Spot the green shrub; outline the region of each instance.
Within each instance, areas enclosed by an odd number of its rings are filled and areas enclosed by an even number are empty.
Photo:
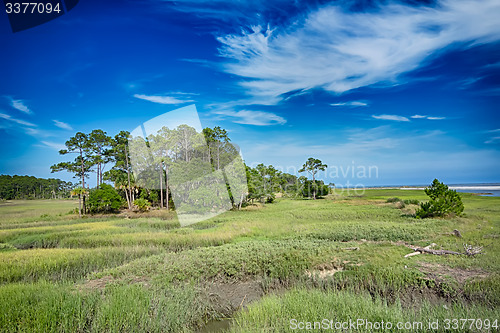
[[[430,187],[426,188],[425,193],[431,198],[428,202],[420,204],[420,208],[416,212],[416,218],[441,217],[453,215],[459,215],[463,212],[464,208],[463,204],[459,195],[455,190],[449,190],[447,185],[440,182],[435,178]]]
[[[315,196],[318,197],[329,195],[330,189],[327,185],[325,185],[323,181],[319,180],[315,180],[314,182],[310,180],[305,180],[304,183],[302,190],[302,196],[307,198],[311,198]]]
[[[387,199],[387,201],[385,202],[390,203],[398,202],[402,201],[400,198],[395,197]]]
[[[124,203],[122,197],[118,193],[111,185],[105,184],[101,184],[98,189],[91,190],[89,196],[87,203],[87,206],[90,213],[100,213],[98,212],[108,213],[113,212],[118,210],[122,207]]]
[[[419,200],[415,199],[407,199],[403,201],[406,204],[411,204],[418,205],[420,204]]]
[[[143,198],[139,198],[139,199],[134,200],[133,204],[136,206],[137,206],[140,211],[146,211],[150,206],[150,202],[147,200]]]

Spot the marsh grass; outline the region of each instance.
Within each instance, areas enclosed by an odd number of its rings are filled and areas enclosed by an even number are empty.
[[[0,287],[0,304],[9,306],[0,306],[0,327],[3,332],[183,332],[190,331],[189,327],[196,327],[202,325],[206,317],[215,315],[208,303],[198,289],[193,286],[187,285],[174,287],[166,286],[161,289],[149,289],[136,285],[129,286],[125,285],[111,286],[103,290],[75,291],[71,284],[55,284],[41,281],[33,284],[11,284]]]
[[[366,318],[395,319],[418,319],[427,316],[476,316],[480,318],[497,313],[500,305],[500,198],[461,194],[466,208],[464,216],[446,219],[416,219],[386,200],[396,197],[409,204],[427,200],[425,192],[416,190],[367,190],[361,195],[332,195],[320,200],[303,200],[279,199],[273,204],[250,206],[240,211],[230,211],[198,224],[181,228],[170,212],[128,216],[97,216],[80,219],[68,212],[78,204],[74,201],[27,201],[0,203],[0,330],[10,332],[48,332],[52,331],[93,332],[176,332],[193,331],[207,320],[223,316],[212,308],[213,302],[202,290],[202,285],[216,281],[237,285],[248,280],[261,281],[265,292],[273,292],[276,286],[296,288],[280,296],[268,296],[237,314],[233,331],[285,331],[284,315],[315,319],[327,314],[327,309],[336,309],[342,319],[363,314]],[[436,242],[438,248],[461,251],[464,243],[484,246],[484,254],[475,257],[422,255],[404,259],[410,251],[404,243],[423,246]],[[422,263],[456,269],[480,271],[483,277],[459,282],[450,275],[437,279],[419,270]],[[422,302],[410,308],[400,302],[411,291],[428,293],[438,301],[427,304]],[[102,288],[82,288],[85,282],[113,276],[113,282]],[[322,269],[336,269],[336,273],[328,279],[305,274],[306,270],[318,272]],[[455,229],[461,230],[462,239],[450,234]],[[357,247],[357,252],[343,249]]]
[[[202,247],[177,253],[167,253],[136,260],[122,266],[96,274],[97,277],[111,275],[117,278],[130,279],[136,276],[147,276],[159,284],[183,281],[216,280],[243,280],[249,277],[266,277],[283,279],[304,275],[304,270],[318,263],[332,260],[340,245],[322,241],[292,240],[274,241],[264,240],[262,241],[247,241],[215,247]]]
[[[367,293],[355,294],[351,292],[333,292],[302,288],[293,290],[281,295],[270,295],[249,306],[248,310],[240,312],[235,317],[231,332],[289,332],[298,331],[293,329],[290,320],[295,319],[299,322],[320,322],[324,319],[334,320],[334,322],[349,322],[349,319],[353,320],[362,319],[366,322],[391,322],[394,326],[394,330],[379,330],[383,331],[397,331],[396,326],[398,322],[404,323],[409,322],[412,328],[403,331],[415,332],[432,331],[445,332],[444,320],[448,318],[488,318],[492,321],[498,317],[499,312],[483,306],[465,306],[458,304],[442,306],[446,304],[432,304],[425,302],[417,309],[403,308],[400,303],[388,304],[380,297],[373,297]],[[428,322],[439,320],[441,329],[435,330],[428,329]],[[371,332],[375,330],[365,325],[349,331],[364,332]],[[314,332],[331,332],[333,329],[321,329],[320,324]],[[477,332],[475,328],[470,331],[467,327],[460,332]],[[424,326],[417,326],[420,321]]]
[[[2,284],[21,281],[26,282],[31,282],[41,280],[59,281],[74,280],[80,279],[93,272],[108,267],[116,266],[139,257],[151,255],[160,252],[160,249],[153,247],[131,247],[115,248],[104,247],[97,249],[34,249],[19,251],[0,252],[0,283]]]
[[[70,214],[78,205],[78,201],[74,200],[9,200],[5,201],[0,201],[0,229],[11,226],[14,224],[18,225],[31,223],[32,227],[38,223],[46,222],[53,223],[59,220],[68,220],[68,218],[77,218],[77,215]]]

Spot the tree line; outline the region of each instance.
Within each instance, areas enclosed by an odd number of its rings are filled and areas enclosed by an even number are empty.
[[[293,198],[316,197],[328,194],[331,188],[315,178],[317,172],[328,167],[318,159],[310,158],[299,171],[312,177],[299,176],[279,171],[274,166],[261,164],[253,168],[244,164],[239,165],[234,163],[235,157],[239,155],[239,148],[231,142],[227,131],[219,127],[205,128],[199,133],[187,124],[171,129],[164,127],[146,137],[139,136],[134,137],[127,131],[121,131],[112,137],[99,128],[88,133],[78,132],[65,143],[66,148],[58,152],[64,156],[74,156],[74,158],[51,166],[51,172],[69,171],[79,181],[75,184],[65,185],[66,196],[75,195],[80,199],[80,214],[88,212],[106,212],[115,211],[123,206],[129,209],[145,209],[150,206],[155,207],[179,210],[174,201],[182,196],[182,202],[190,203],[189,207],[211,207],[228,192],[233,207],[238,209],[247,204],[256,202],[269,203],[274,201],[278,192],[283,196]],[[30,188],[26,193],[37,193],[36,198],[55,197],[48,189],[42,191]],[[246,184],[237,186],[231,180],[242,174],[246,176]],[[91,172],[96,175],[95,186],[91,186],[89,180]],[[209,186],[199,186],[200,179]],[[54,189],[57,198],[59,189],[62,185]],[[207,203],[207,197],[212,199]]]
[[[56,199],[67,198],[70,196],[70,192],[75,185],[71,182],[63,181],[59,179],[49,178],[50,179],[37,178],[33,176],[22,176],[16,175],[12,176],[8,175],[0,175],[0,199],[6,200],[19,199]]]

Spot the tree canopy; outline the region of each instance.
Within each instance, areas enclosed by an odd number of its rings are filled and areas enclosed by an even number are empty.
[[[304,172],[308,172],[312,177],[312,183],[310,184],[312,193],[313,199],[316,199],[316,193],[320,191],[323,192],[321,187],[317,183],[315,179],[315,175],[316,175],[318,171],[324,171],[327,167],[327,165],[322,163],[322,161],[318,159],[311,157],[310,157],[302,167],[299,171],[300,173]],[[325,193],[328,193],[328,189],[327,192]]]

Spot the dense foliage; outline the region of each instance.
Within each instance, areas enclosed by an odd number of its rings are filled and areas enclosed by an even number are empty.
[[[112,137],[102,130],[94,130],[87,134],[79,131],[65,143],[66,148],[60,151],[60,155],[72,155],[76,157],[72,160],[56,164],[51,167],[52,172],[67,171],[80,180],[77,186],[56,179],[38,180],[34,177],[4,176],[0,181],[0,198],[50,198],[77,195],[82,206],[79,210],[81,214],[116,211],[121,207],[122,202],[126,202],[128,209],[138,208],[136,201],[140,203],[143,210],[146,206],[174,209],[174,194],[181,197],[177,202],[188,203],[183,207],[175,207],[176,210],[191,210],[194,214],[201,210],[225,206],[225,193],[229,194],[230,204],[236,209],[253,202],[272,203],[278,193],[283,197],[296,198],[314,198],[328,194],[329,188],[323,181],[315,179],[318,171],[325,170],[326,166],[319,159],[309,158],[300,171],[309,173],[313,180],[284,172],[271,165],[259,164],[253,168],[245,165],[240,156],[239,147],[232,143],[226,130],[219,127],[205,128],[201,133],[186,124],[171,129],[164,127],[146,137],[131,137],[129,132],[122,131]],[[96,173],[96,189],[90,191],[91,198],[88,197],[90,188],[88,178],[91,173]],[[105,181],[113,183],[114,189],[110,185],[102,186]],[[236,181],[246,177],[246,184]],[[108,164],[113,166],[105,171]]]
[[[57,179],[50,178],[48,179],[38,178],[31,176],[20,176],[16,175],[12,176],[8,175],[0,175],[0,199],[8,200],[17,199],[46,199],[65,198],[69,197],[71,188],[73,186],[71,182],[67,182]]]
[[[134,200],[133,204],[141,211],[146,211],[150,206],[150,202],[143,198],[139,198],[139,199]]]
[[[267,166],[263,164],[258,164],[255,168],[247,167],[248,197],[245,199],[250,202],[257,201],[269,203],[274,201],[275,197],[275,193],[281,193],[284,197],[295,198],[313,198],[319,196],[323,196],[329,194],[329,187],[320,180],[309,180],[303,176],[298,177],[288,173],[280,171],[271,165]]]
[[[321,160],[310,157],[299,171],[300,173],[305,172],[309,173],[312,177],[312,182],[307,185],[307,193],[312,192],[312,198],[316,200],[316,193],[320,190],[322,194],[323,189],[321,185],[316,182],[315,175],[320,171],[325,171],[328,165],[323,164]],[[328,188],[325,192],[328,193]]]
[[[416,216],[420,218],[435,217],[441,217],[453,215],[460,215],[465,209],[459,194],[454,190],[448,189],[448,186],[440,182],[435,178],[430,187],[426,188],[425,192],[430,198],[429,202],[421,203],[419,208],[416,212]]]
[[[123,199],[118,193],[111,185],[105,184],[100,184],[99,188],[91,190],[89,196],[87,203],[89,212],[94,213],[108,213],[118,211],[122,207],[123,203]]]

